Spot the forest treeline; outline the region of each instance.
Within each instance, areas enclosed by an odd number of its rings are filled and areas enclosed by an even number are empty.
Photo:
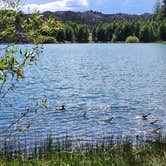
[[[130,36],[136,37],[137,41],[146,42],[166,41],[166,0],[163,0],[163,1],[162,5],[160,0],[157,0],[154,9],[154,14],[152,18],[147,21],[132,21],[114,22],[109,24],[107,23],[100,24],[93,28],[92,33],[92,37],[93,41],[98,42],[111,42],[126,41],[126,39]]]
[[[132,38],[131,42],[149,42],[166,41],[166,0],[163,0],[162,6],[158,0],[155,7],[155,12],[154,16],[147,21],[134,20],[130,21],[117,21],[110,23],[101,23],[92,27],[85,24],[80,24],[72,22],[61,22],[57,20],[53,17],[49,16],[47,18],[43,18],[39,13],[35,13],[31,15],[25,15],[21,12],[17,13],[13,11],[8,11],[0,10],[0,42],[3,43],[13,42],[18,43],[40,43],[79,42],[121,42],[128,41],[130,42],[129,38]]]
[[[51,34],[49,32],[41,31],[41,35],[43,35],[53,37],[59,42],[63,42],[67,41],[72,42],[86,42],[90,41],[97,42],[121,42],[126,41],[127,37],[131,36],[135,36],[142,42],[166,41],[166,22],[165,20],[161,21],[156,21],[152,20],[147,22],[141,21],[132,21],[128,22],[128,21],[109,23],[103,23],[96,26],[91,30],[89,29],[87,25],[83,24],[69,23],[64,23],[62,28],[55,32]]]
[[[151,20],[153,21],[142,22],[144,21],[134,21],[126,22],[128,21],[123,22],[119,22],[108,24],[109,23],[104,23],[97,26],[92,30],[92,35],[93,41],[100,42],[111,42],[126,41],[127,37],[131,36],[135,36],[142,42],[146,42],[165,41],[166,39],[166,21],[157,21]]]

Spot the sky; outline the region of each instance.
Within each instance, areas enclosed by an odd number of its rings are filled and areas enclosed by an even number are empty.
[[[152,13],[153,11],[154,5],[156,1],[157,0],[26,0],[26,2],[22,7],[23,11],[27,13],[27,12],[31,12],[35,10],[38,10],[42,12],[45,11],[62,11],[66,10],[79,11],[83,11],[92,10],[101,12],[106,13],[122,13],[135,14]]]

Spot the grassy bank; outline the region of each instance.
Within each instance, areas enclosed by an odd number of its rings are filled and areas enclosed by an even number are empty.
[[[102,165],[109,166],[160,166],[165,166],[166,160],[166,138],[157,138],[156,140],[143,142],[138,141],[134,146],[132,142],[128,140],[123,140],[115,141],[111,138],[103,139],[94,144],[95,143],[80,143],[80,141],[76,141],[74,142],[68,139],[55,142],[50,138],[45,141],[33,147],[31,150],[25,149],[21,151],[18,147],[12,152],[10,150],[10,146],[5,145],[1,152],[0,162],[0,166],[37,166],[41,165],[46,166],[104,166]]]

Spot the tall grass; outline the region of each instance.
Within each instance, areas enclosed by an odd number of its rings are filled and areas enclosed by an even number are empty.
[[[62,139],[53,140],[50,136],[44,141],[39,143],[30,148],[25,146],[24,148],[12,143],[4,144],[1,150],[0,159],[0,166],[38,166],[40,165],[47,166],[105,166],[159,166],[157,165],[166,166],[166,137],[159,137],[154,140],[142,142],[138,141],[134,146],[132,141],[128,139],[124,139],[114,140],[113,137],[108,138],[104,138],[94,143],[88,143],[76,140],[74,142],[71,138],[67,137]]]

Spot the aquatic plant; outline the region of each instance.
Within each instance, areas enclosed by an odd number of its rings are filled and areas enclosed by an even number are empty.
[[[11,142],[5,143],[3,147],[0,152],[0,164],[3,165],[65,165],[72,165],[77,166],[86,165],[90,166],[103,165],[119,165],[130,166],[136,165],[140,166],[152,165],[150,166],[160,165],[164,165],[166,161],[166,141],[165,137],[158,137],[153,140],[147,140],[143,143],[138,141],[135,145],[130,139],[114,139],[113,137],[109,137],[98,140],[97,141],[87,142],[79,140],[74,140],[70,137],[61,138],[56,140],[50,136],[44,141],[36,143],[30,150],[28,144],[22,148],[18,144],[17,146]]]

